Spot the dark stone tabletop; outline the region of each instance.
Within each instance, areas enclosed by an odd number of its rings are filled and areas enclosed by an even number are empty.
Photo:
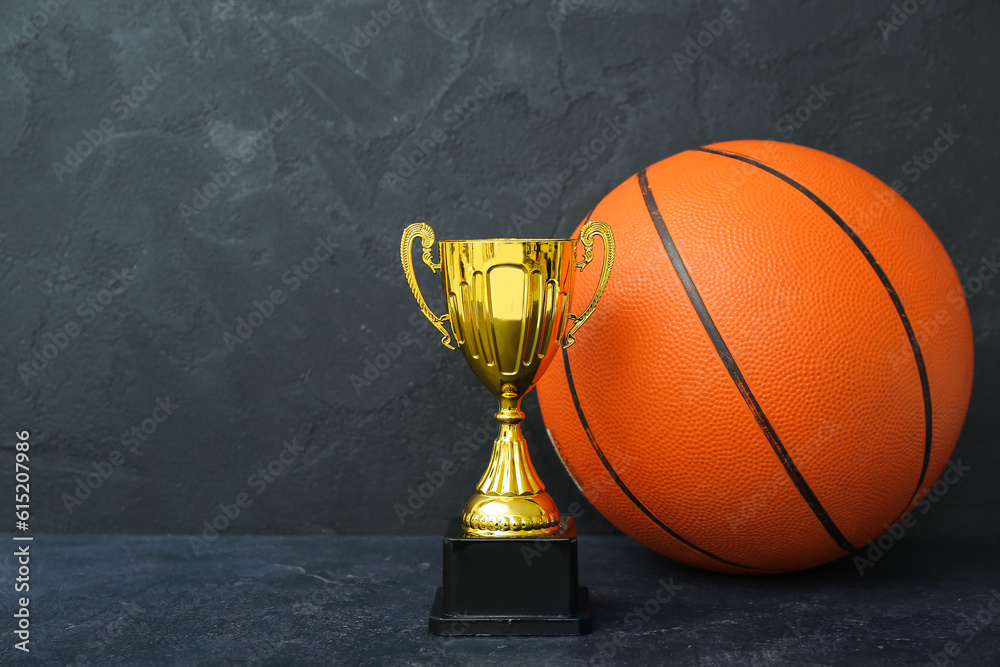
[[[0,654],[1,664],[108,665],[531,665],[907,665],[929,664],[1000,665],[1000,562],[996,543],[935,543],[915,537],[893,546],[861,574],[849,558],[796,575],[737,577],[700,571],[669,561],[625,537],[580,536],[580,582],[590,588],[595,632],[583,637],[539,638],[440,638],[427,633],[428,610],[441,577],[440,537],[222,536],[196,553],[186,536],[39,535],[31,544],[31,656],[14,649],[9,620]],[[16,578],[17,559],[9,555],[3,564],[8,582]]]

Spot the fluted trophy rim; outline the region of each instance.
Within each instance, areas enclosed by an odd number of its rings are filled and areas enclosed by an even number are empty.
[[[504,237],[502,238],[474,239],[447,239],[437,240],[441,244],[447,243],[454,244],[491,243],[521,244],[532,243],[549,243],[578,242],[579,238],[518,238]]]

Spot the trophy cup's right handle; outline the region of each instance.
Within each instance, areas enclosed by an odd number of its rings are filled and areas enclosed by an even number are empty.
[[[414,297],[423,313],[433,326],[443,333],[442,344],[452,350],[456,349],[451,340],[451,334],[445,329],[443,322],[451,319],[448,314],[439,317],[433,313],[427,305],[420,291],[413,269],[411,258],[411,246],[414,239],[420,237],[422,247],[422,261],[435,273],[441,268],[441,264],[432,262],[431,252],[435,239],[435,235],[431,227],[424,222],[410,224],[404,231],[401,242],[400,251],[400,256],[405,275]]]
[[[585,251],[583,260],[575,264],[577,269],[583,270],[593,258],[593,238],[596,234],[604,240],[604,260],[600,279],[591,303],[585,311],[579,316],[570,314],[569,318],[575,323],[567,332],[562,347],[567,348],[575,343],[574,334],[593,313],[606,288],[614,260],[615,246],[613,234],[609,225],[603,221],[591,220],[584,224],[581,230],[580,239],[584,245]]]

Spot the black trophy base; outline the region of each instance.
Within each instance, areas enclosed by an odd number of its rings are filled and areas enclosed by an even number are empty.
[[[463,533],[458,519],[451,519],[444,537],[443,586],[437,590],[429,619],[429,632],[443,636],[481,636],[485,635],[524,636],[582,635],[591,632],[592,627],[588,589],[578,586],[577,537],[573,518],[566,518],[559,532],[547,536],[532,538],[469,537]]]

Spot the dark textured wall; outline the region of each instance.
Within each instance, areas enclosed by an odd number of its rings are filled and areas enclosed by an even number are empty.
[[[998,529],[985,515],[997,503],[998,296],[990,263],[1000,248],[996,176],[1000,3],[912,1],[894,10],[893,2],[634,1],[480,2],[350,2],[9,0],[0,5],[0,237],[3,449],[12,451],[14,430],[31,431],[35,530],[83,532],[194,532],[242,493],[253,501],[230,525],[229,532],[439,533],[447,516],[457,513],[485,465],[492,400],[465,365],[420,318],[399,266],[398,239],[405,223],[426,219],[442,237],[566,236],[603,194],[644,166],[687,148],[730,138],[780,138],[834,153],[888,181],[904,180],[906,196],[939,235],[964,279],[988,277],[970,300],[977,344],[976,383],[969,417],[957,453],[972,470],[916,529],[939,533]],[[580,498],[548,443],[533,395],[525,428],[539,471],[564,510]],[[458,471],[404,523],[393,510],[413,488],[450,459]],[[520,223],[527,201],[566,168],[578,169],[571,184],[532,223]],[[573,156],[610,122],[622,129],[604,152],[582,163]],[[910,162],[948,128],[959,138],[924,171]],[[816,91],[827,97],[803,124],[785,121]],[[583,507],[583,531],[610,530],[595,511]],[[484,446],[467,460],[454,449],[465,437]],[[359,39],[374,11],[384,24],[372,39]],[[74,490],[95,471],[106,473],[95,490]],[[385,349],[395,357],[385,370],[371,369]],[[4,498],[12,491],[9,471],[0,476]],[[269,464],[281,474],[269,478],[254,472]]]

